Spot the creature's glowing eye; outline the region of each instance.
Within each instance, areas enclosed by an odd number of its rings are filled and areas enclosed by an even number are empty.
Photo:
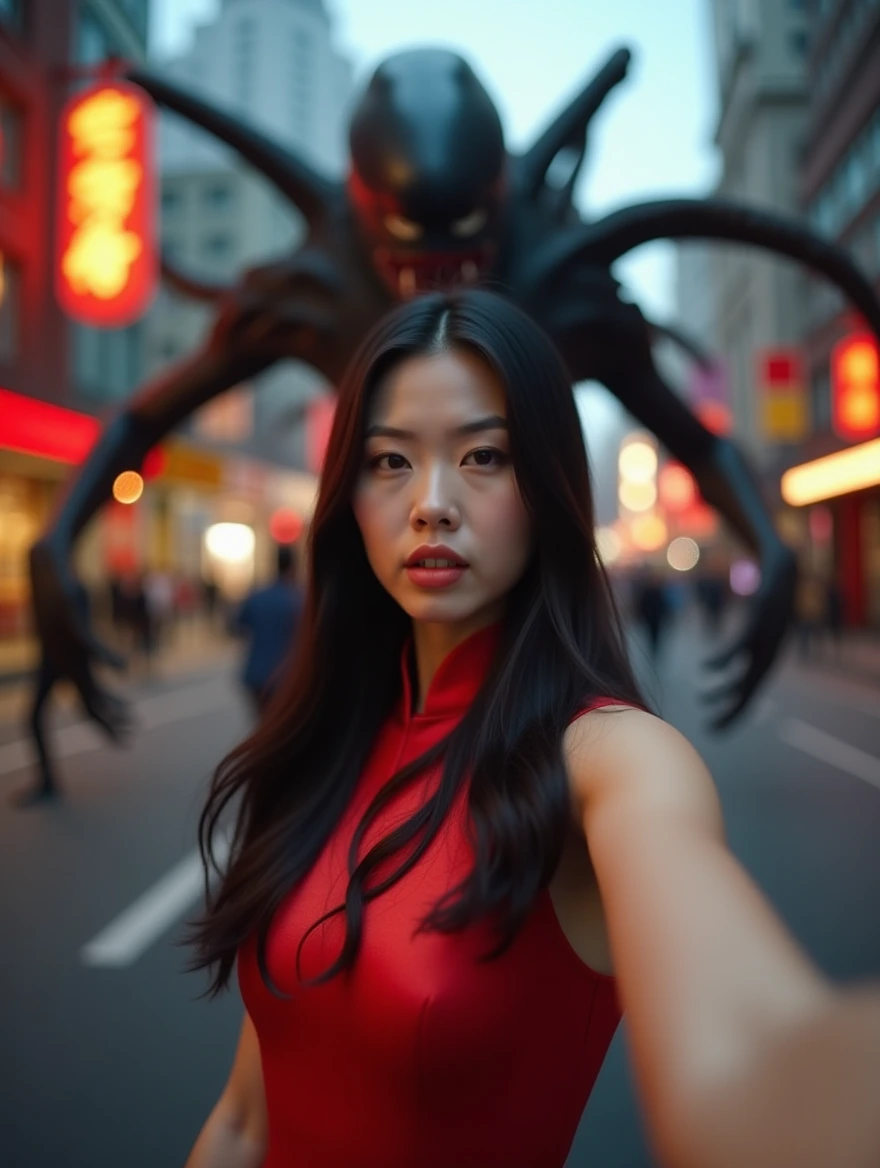
[[[422,225],[396,214],[389,214],[384,217],[384,225],[390,234],[403,241],[415,241],[423,235],[424,230]]]
[[[487,219],[486,211],[481,208],[476,208],[467,215],[451,223],[451,233],[459,237],[468,237],[474,235],[483,228]]]

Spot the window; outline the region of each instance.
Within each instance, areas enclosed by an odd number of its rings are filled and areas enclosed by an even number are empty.
[[[76,29],[75,50],[75,59],[77,63],[86,65],[99,63],[115,53],[116,48],[104,28],[87,9],[80,8]]]
[[[793,52],[797,57],[802,58],[807,55],[809,44],[807,30],[799,29],[792,31],[789,35],[789,43]]]
[[[229,207],[232,202],[232,192],[228,184],[224,183],[214,183],[204,188],[202,195],[203,202],[210,208],[217,210]]]
[[[224,258],[230,254],[231,250],[231,241],[229,235],[218,233],[204,237],[202,241],[202,251],[208,257],[214,259]]]
[[[830,426],[831,417],[830,374],[829,366],[827,362],[815,370],[811,381],[810,394],[810,401],[813,424],[814,429],[819,430]]]
[[[0,361],[11,361],[17,356],[19,344],[20,288],[20,267],[0,252]]]
[[[101,329],[75,324],[72,329],[75,375],[78,388],[84,396],[96,401],[111,402],[125,398],[136,388],[141,376],[141,325],[136,324],[124,329]]]
[[[161,210],[163,215],[173,214],[178,211],[183,201],[182,196],[182,192],[173,188],[163,188],[161,194]]]
[[[9,102],[4,95],[0,93],[0,187],[10,189],[18,189],[21,183],[22,147],[22,136],[23,120],[20,110]]]

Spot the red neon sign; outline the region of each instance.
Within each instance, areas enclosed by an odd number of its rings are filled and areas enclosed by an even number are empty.
[[[155,185],[152,106],[144,91],[124,82],[105,82],[73,97],[62,110],[59,125],[59,186],[57,226],[56,293],[64,312],[82,323],[103,327],[125,327],[143,314],[155,294],[158,274],[155,228]]]
[[[76,465],[87,457],[102,429],[100,419],[0,388],[0,448]],[[145,456],[142,471],[144,479],[154,478],[161,474],[166,461],[165,453],[160,447],[156,447]]]
[[[858,441],[868,438],[880,431],[880,356],[875,338],[868,334],[852,334],[841,341],[834,347],[831,358],[832,412],[832,427],[842,439]]]

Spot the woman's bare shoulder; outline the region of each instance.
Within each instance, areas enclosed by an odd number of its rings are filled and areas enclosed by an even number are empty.
[[[621,704],[604,706],[585,711],[568,726],[564,738],[564,756],[573,791],[583,811],[610,795],[616,801],[625,799],[653,808],[676,806],[680,811],[690,806],[720,820],[720,808],[715,784],[702,758],[686,736],[669,723],[647,711]]]

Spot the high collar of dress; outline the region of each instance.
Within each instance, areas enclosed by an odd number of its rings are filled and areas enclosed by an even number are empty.
[[[401,656],[402,694],[398,710],[399,721],[408,722],[415,719],[442,718],[461,713],[470,705],[484,681],[498,646],[501,626],[499,622],[476,631],[449,652],[440,664],[433,677],[421,713],[413,714],[414,697],[412,679],[415,666],[412,634],[406,639]]]

